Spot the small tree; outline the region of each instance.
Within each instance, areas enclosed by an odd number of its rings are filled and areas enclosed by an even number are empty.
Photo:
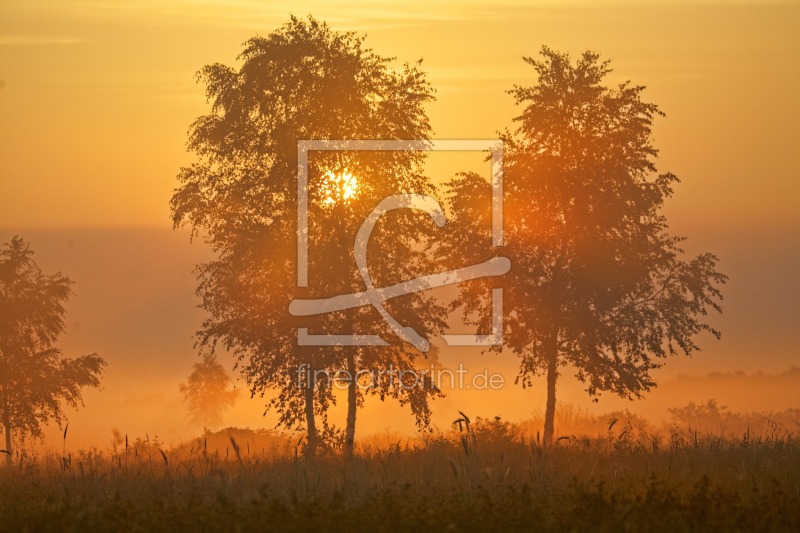
[[[506,145],[504,178],[506,243],[502,253],[511,259],[512,269],[504,279],[506,345],[521,357],[519,382],[530,387],[534,375],[546,374],[547,390],[544,435],[545,443],[553,439],[557,378],[561,368],[570,365],[591,396],[608,390],[624,397],[638,397],[655,385],[649,372],[661,366],[666,356],[697,351],[696,336],[704,330],[719,338],[719,333],[704,320],[709,311],[721,311],[719,287],[727,278],[716,270],[717,258],[709,253],[686,259],[680,245],[683,238],[670,235],[662,208],[678,180],[672,173],[658,174],[654,163],[657,153],[651,142],[652,120],[662,114],[656,105],[642,100],[644,87],[623,83],[611,89],[603,84],[610,69],[608,61],[601,61],[596,53],[586,52],[574,63],[569,56],[544,47],[540,59],[525,58],[539,76],[536,84],[511,90],[517,104],[524,107],[515,132],[502,134]],[[451,224],[448,254],[471,263],[488,250],[490,213],[478,201],[489,196],[489,185],[474,174],[461,174],[449,183],[455,219]],[[463,285],[460,300],[468,317],[481,301],[486,307],[486,280]]]
[[[232,387],[232,381],[225,369],[213,354],[204,354],[201,362],[195,363],[186,383],[179,386],[179,390],[183,395],[191,415],[191,421],[208,429],[214,429],[220,426],[223,420],[223,414],[228,408],[233,407],[240,391]]]
[[[44,275],[34,260],[28,243],[16,235],[0,252],[0,424],[4,428],[7,459],[11,459],[15,434],[19,438],[27,434],[37,438],[41,436],[42,425],[54,420],[60,426],[64,417],[62,408],[64,403],[74,408],[82,402],[81,391],[83,387],[99,387],[99,377],[106,362],[95,353],[73,359],[66,358],[53,344],[64,330],[65,305],[71,294],[71,280],[60,274]]]

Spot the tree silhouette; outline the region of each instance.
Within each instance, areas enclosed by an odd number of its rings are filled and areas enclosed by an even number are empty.
[[[40,437],[42,425],[54,419],[60,426],[63,418],[62,402],[75,408],[81,400],[81,388],[86,387],[98,387],[100,374],[106,362],[95,353],[73,359],[65,358],[53,344],[64,330],[65,305],[71,294],[71,280],[60,274],[44,275],[34,260],[28,243],[17,236],[3,246],[0,256],[0,424],[4,428],[7,459],[11,460],[14,435]]]
[[[423,152],[339,151],[309,153],[309,287],[296,289],[297,144],[302,139],[427,139],[431,130],[422,105],[432,98],[432,90],[417,65],[391,70],[390,62],[362,46],[363,39],[351,33],[336,33],[315,18],[292,20],[268,36],[246,41],[240,70],[217,64],[204,67],[198,76],[205,82],[212,112],[193,123],[188,144],[198,161],[183,170],[171,203],[174,226],[188,225],[208,242],[218,258],[198,267],[198,292],[209,315],[198,334],[203,349],[221,344],[242,362],[242,371],[253,395],[276,391],[267,404],[279,413],[279,424],[289,428],[305,426],[309,450],[313,453],[318,441],[317,416],[321,417],[324,436],[333,434],[325,413],[334,400],[332,379],[315,379],[317,371],[373,369],[395,364],[401,368],[411,365],[418,352],[396,343],[389,347],[298,346],[297,327],[304,327],[337,333],[387,333],[374,309],[355,309],[303,320],[290,316],[287,308],[294,297],[321,298],[365,288],[354,263],[352,248],[358,225],[383,197],[400,192],[431,193],[432,187],[419,170]],[[404,278],[425,267],[430,257],[413,246],[413,235],[425,240],[433,225],[419,213],[399,213],[377,229],[370,245],[371,271],[376,284]],[[352,450],[357,408],[366,392],[408,400],[420,424],[428,423],[427,398],[438,391],[425,386],[423,395],[382,381],[364,392],[353,379],[348,386],[348,410],[345,446]],[[424,295],[417,294],[395,300],[390,308],[406,323],[424,334],[443,326],[441,308],[425,304]],[[344,176],[352,176],[357,182],[345,196],[341,189]],[[302,367],[306,380],[297,371]]]
[[[179,386],[179,390],[183,394],[191,416],[191,421],[208,429],[215,429],[221,425],[224,411],[233,406],[239,394],[238,390],[230,388],[233,382],[214,354],[204,354],[201,362],[195,363],[186,383]]]
[[[672,173],[658,174],[654,162],[658,152],[651,143],[652,118],[662,114],[656,105],[641,100],[644,87],[623,83],[611,89],[602,84],[612,69],[593,52],[585,52],[574,64],[568,55],[543,47],[540,59],[524,58],[537,72],[538,83],[510,91],[523,110],[516,131],[502,133],[506,148],[504,170],[506,243],[503,253],[511,258],[512,270],[504,279],[506,345],[522,359],[518,379],[524,387],[531,386],[533,375],[547,375],[547,398],[544,437],[546,443],[553,439],[558,370],[569,364],[591,396],[608,390],[624,397],[638,397],[654,385],[649,371],[662,365],[665,356],[696,351],[695,335],[706,330],[718,338],[720,333],[703,321],[710,310],[721,312],[719,287],[727,278],[716,270],[717,258],[708,253],[686,260],[680,245],[682,238],[670,235],[661,208],[678,180]],[[454,212],[448,253],[461,260],[487,254],[489,238],[488,184],[474,174],[461,174],[448,183]],[[479,281],[463,285],[458,302],[468,317],[476,308],[486,307],[487,283]]]

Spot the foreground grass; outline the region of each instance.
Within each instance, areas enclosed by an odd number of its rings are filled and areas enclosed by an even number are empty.
[[[311,459],[291,456],[273,460],[241,449],[233,439],[226,453],[207,453],[200,445],[181,455],[149,448],[115,454],[83,453],[75,457],[43,457],[0,468],[0,531],[305,531],[314,529],[495,531],[798,531],[800,527],[800,444],[796,440],[724,441],[719,439],[639,443],[617,438],[565,439],[549,449],[494,431],[485,431],[429,440],[419,447],[402,446],[376,451],[365,450],[350,462],[335,456]]]

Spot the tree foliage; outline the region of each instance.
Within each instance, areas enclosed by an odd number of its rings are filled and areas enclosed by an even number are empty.
[[[95,353],[73,359],[66,358],[54,345],[64,328],[65,305],[72,293],[70,279],[60,274],[44,275],[34,260],[28,243],[19,237],[15,237],[0,250],[0,422],[6,435],[6,448],[10,455],[13,435],[40,437],[42,425],[50,421],[62,422],[64,405],[76,408],[81,401],[81,390],[85,387],[99,387],[99,380],[105,361]]]
[[[183,395],[191,416],[191,421],[208,429],[216,429],[222,424],[224,411],[233,406],[240,392],[232,387],[232,381],[225,369],[213,354],[204,354],[201,362],[195,363],[186,383],[179,386],[179,390]]]
[[[624,83],[611,87],[604,85],[612,68],[595,53],[586,51],[575,62],[566,54],[543,47],[539,58],[524,58],[535,71],[538,80],[532,86],[518,86],[510,91],[522,112],[516,119],[518,129],[502,133],[506,148],[504,168],[506,245],[502,253],[511,259],[512,269],[504,281],[506,343],[521,359],[518,381],[530,387],[533,377],[545,373],[549,379],[545,439],[552,439],[556,376],[568,364],[591,396],[607,391],[628,397],[638,397],[655,385],[650,372],[662,365],[666,356],[697,351],[696,337],[702,332],[720,335],[705,319],[709,311],[721,311],[719,287],[727,278],[716,270],[718,258],[709,252],[689,259],[681,248],[682,238],[670,234],[662,209],[678,180],[672,173],[658,173],[655,162],[658,152],[652,143],[652,122],[664,113],[641,98],[645,87]],[[475,174],[461,174],[448,183],[455,217],[449,251],[457,257],[475,257],[488,250],[488,185]],[[465,315],[486,304],[487,284],[476,282],[463,287],[458,303],[464,306]]]

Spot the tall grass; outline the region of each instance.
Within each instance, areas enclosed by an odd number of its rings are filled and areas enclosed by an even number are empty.
[[[518,424],[465,417],[450,431],[416,439],[363,443],[355,457],[348,461],[333,453],[306,458],[294,437],[240,430],[209,433],[184,445],[165,450],[161,443],[140,440],[106,451],[97,450],[16,458],[12,466],[0,469],[0,531],[128,530],[140,531],[211,530],[231,531],[244,530],[372,529],[383,530],[439,529],[471,531],[503,530],[584,531],[797,531],[800,526],[800,442],[791,432],[725,437],[675,425],[670,435],[651,433],[627,419],[605,420],[601,434],[565,435],[548,448]]]

